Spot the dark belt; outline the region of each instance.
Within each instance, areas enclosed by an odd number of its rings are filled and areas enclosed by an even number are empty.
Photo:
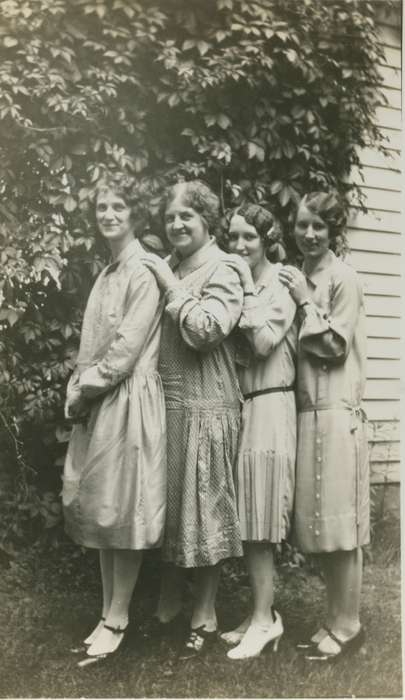
[[[295,384],[288,386],[273,387],[255,391],[243,394],[244,399],[250,399],[255,397],[261,395],[280,392],[287,392],[295,390]]]

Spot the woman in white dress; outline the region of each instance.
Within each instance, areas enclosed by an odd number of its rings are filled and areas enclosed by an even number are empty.
[[[327,619],[308,640],[298,644],[312,661],[334,659],[342,653],[352,652],[362,644],[364,636],[359,617],[362,574],[362,545],[369,543],[369,474],[366,418],[361,406],[365,385],[366,341],[364,300],[359,278],[355,271],[335,255],[339,240],[344,234],[345,216],[342,204],[335,192],[313,192],[302,199],[295,216],[294,235],[297,246],[304,259],[302,271],[288,265],[280,271],[280,278],[297,304],[300,323],[298,351],[298,385],[297,389],[298,437],[294,531],[296,540],[303,552],[319,553],[327,592]]]
[[[161,296],[154,276],[142,263],[143,248],[135,238],[129,186],[125,179],[108,176],[97,188],[95,207],[98,230],[111,249],[111,263],[101,272],[92,289],[84,315],[77,364],[67,389],[66,416],[75,423],[69,445],[64,469],[63,501],[66,531],[77,544],[99,550],[103,600],[99,623],[85,641],[88,656],[101,658],[115,651],[122,641],[128,621],[128,609],[142,560],[143,550],[160,546],[164,528],[166,501],[166,438],[164,394],[157,368],[160,342]]]
[[[296,448],[296,414],[294,389],[297,334],[295,322],[296,305],[277,277],[282,264],[272,264],[266,254],[279,247],[280,230],[271,213],[261,206],[250,204],[237,208],[230,219],[227,243],[229,251],[240,255],[248,262],[256,288],[256,295],[246,297],[239,325],[247,342],[240,354],[239,380],[244,399],[239,454],[235,474],[235,483],[242,536],[253,596],[253,611],[237,629],[221,636],[225,642],[238,645],[227,653],[230,659],[241,659],[257,656],[268,643],[273,641],[275,650],[283,631],[281,616],[273,607],[273,548],[287,537],[290,529],[293,504]]]

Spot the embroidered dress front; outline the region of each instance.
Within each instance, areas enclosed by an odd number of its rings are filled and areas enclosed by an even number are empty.
[[[77,366],[68,387],[68,393],[75,392],[90,370],[96,370],[98,395],[89,402],[89,413],[85,422],[74,426],[65,462],[63,496],[66,531],[79,544],[89,547],[105,549],[146,549],[160,546],[164,528],[166,493],[166,438],[163,388],[157,371],[162,303],[154,276],[141,264],[140,257],[144,252],[138,241],[133,241],[124,250],[115,262],[103,270],[96,281],[89,298],[84,317]]]
[[[243,292],[238,274],[229,262],[230,258],[212,241],[184,260],[172,256],[170,264],[180,284],[168,293],[168,303],[163,322],[161,351],[159,367],[164,387],[167,411],[168,448],[168,485],[167,516],[162,558],[183,567],[210,566],[225,558],[242,555],[242,550],[233,479],[233,470],[237,452],[240,418],[240,395],[236,373],[233,342],[229,335],[239,320],[243,301]]]
[[[361,407],[366,377],[366,343],[364,301],[359,279],[355,271],[329,251],[327,256],[306,279],[313,303],[303,307],[301,327],[299,333],[297,405],[299,410],[298,430],[296,493],[294,528],[296,540],[303,551],[322,552],[353,549],[369,542],[369,476],[367,430],[365,415]]]

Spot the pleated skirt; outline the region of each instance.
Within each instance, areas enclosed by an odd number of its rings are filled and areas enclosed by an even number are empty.
[[[293,393],[278,392],[271,394],[260,395],[244,402],[242,414],[242,424],[239,454],[235,472],[235,484],[242,539],[248,541],[279,543],[286,538],[290,530],[294,496],[296,448],[296,417],[295,398]]]

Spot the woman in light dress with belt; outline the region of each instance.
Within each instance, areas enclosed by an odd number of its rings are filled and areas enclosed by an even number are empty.
[[[159,365],[164,387],[167,412],[168,450],[168,485],[167,516],[162,556],[169,566],[163,576],[162,592],[157,617],[164,625],[174,618],[181,608],[182,573],[188,568],[196,569],[196,591],[190,629],[182,656],[186,658],[200,653],[216,638],[217,630],[215,600],[222,560],[243,554],[233,478],[238,446],[241,398],[235,364],[235,346],[230,335],[241,315],[244,295],[241,280],[250,278],[249,269],[235,256],[228,255],[219,248],[213,235],[218,225],[219,211],[219,198],[201,181],[178,183],[167,191],[163,207],[166,235],[174,250],[168,264],[146,256],[145,262],[154,273],[166,300]]]
[[[245,347],[240,348],[239,359],[242,364],[238,370],[240,385],[244,396],[241,436],[235,475],[235,483],[242,538],[253,594],[253,608],[251,614],[234,630],[221,636],[228,643],[237,645],[227,654],[230,659],[242,659],[257,656],[269,642],[274,642],[275,651],[283,630],[281,615],[273,608],[273,545],[283,542],[290,531],[294,492],[296,445],[295,370],[297,331],[295,323],[296,305],[277,277],[282,264],[272,264],[267,256],[269,251],[279,248],[280,229],[272,214],[262,207],[254,204],[247,204],[236,209],[230,219],[229,231],[226,237],[228,250],[240,255],[248,262],[256,288],[256,295],[247,295],[239,325],[245,337]]]
[[[369,475],[366,419],[361,405],[366,379],[366,342],[364,300],[359,278],[354,270],[336,257],[334,251],[344,233],[345,217],[339,197],[333,192],[314,192],[303,198],[295,214],[294,235],[297,246],[304,259],[302,272],[288,265],[280,271],[280,278],[297,304],[300,322],[298,354],[298,386],[297,391],[298,425],[297,469],[294,532],[298,544],[303,551],[320,554],[327,594],[327,618],[314,635],[299,644],[309,660],[324,661],[356,649],[363,643],[364,635],[359,618],[362,571],[362,545],[369,543]]]
[[[101,659],[117,650],[123,639],[128,620],[128,609],[145,549],[157,548],[161,545],[166,509],[166,438],[163,388],[157,369],[160,339],[162,301],[155,278],[140,260],[144,252],[135,235],[131,203],[131,184],[126,178],[109,175],[97,186],[95,205],[96,221],[101,234],[111,250],[111,262],[99,275],[91,292],[84,316],[77,364],[67,389],[66,416],[75,423],[67,454],[64,473],[63,500],[66,530],[77,544],[99,550],[103,600],[99,622],[85,642],[87,656]]]

